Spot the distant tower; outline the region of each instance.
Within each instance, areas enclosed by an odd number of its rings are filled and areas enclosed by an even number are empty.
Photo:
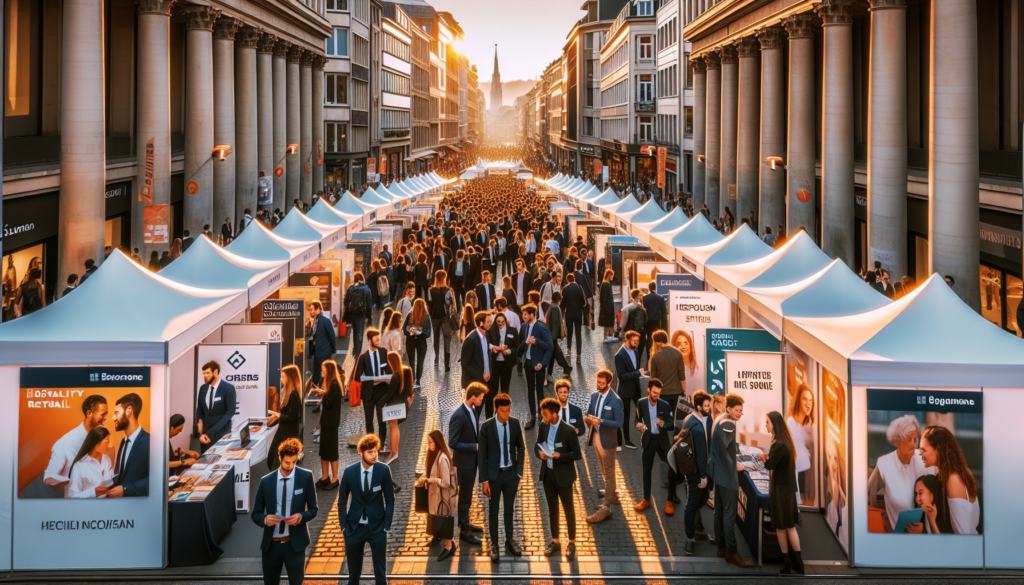
[[[498,62],[497,45],[496,43],[495,48],[494,66],[491,83],[490,96],[490,110],[497,112],[502,105],[502,92],[501,79]]]

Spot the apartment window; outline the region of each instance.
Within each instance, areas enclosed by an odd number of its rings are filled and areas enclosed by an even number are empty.
[[[686,73],[686,88],[692,89],[693,85],[693,70],[689,58],[691,53],[684,53],[684,57],[683,61]]]
[[[583,134],[586,136],[594,136],[594,117],[584,117],[584,121]]]
[[[585,48],[588,50],[594,50],[594,35],[597,33],[587,33],[585,37]]]
[[[637,16],[653,16],[653,0],[637,0]]]
[[[347,142],[348,124],[344,122],[326,122],[325,140],[326,144],[325,149],[326,152],[345,152],[347,147]]]
[[[326,0],[326,10],[334,12],[347,12],[349,9],[348,4],[348,0]]]
[[[409,78],[385,70],[381,72],[381,89],[385,92],[406,96],[411,95],[411,84]]]
[[[685,107],[685,136],[692,137],[693,131],[693,107]]]
[[[650,102],[654,100],[652,75],[640,75],[638,84],[637,85],[637,101],[642,102]]]
[[[4,138],[39,136],[42,131],[41,115],[42,95],[41,80],[43,76],[41,29],[41,3],[30,0],[9,0],[6,4],[6,51],[4,95]]]
[[[638,59],[641,61],[648,61],[653,59],[653,48],[652,37],[648,35],[638,36]]]
[[[407,62],[411,61],[411,50],[409,45],[401,41],[385,31],[384,36],[384,50],[389,53],[402,60]]]
[[[325,93],[325,104],[330,105],[348,105],[348,77],[346,74],[326,73],[324,89]]]
[[[594,98],[595,90],[587,88],[584,92],[585,94],[585,107],[594,107]]]
[[[381,115],[382,129],[388,130],[395,129],[408,129],[411,124],[411,117],[409,111],[397,110],[382,110]]]
[[[330,57],[342,57],[346,58],[349,56],[348,47],[348,29],[342,28],[334,28],[333,35],[326,40],[326,55]]]
[[[648,116],[642,116],[638,119],[640,120],[639,129],[639,138],[641,142],[646,141],[652,141],[653,129],[652,118]]]

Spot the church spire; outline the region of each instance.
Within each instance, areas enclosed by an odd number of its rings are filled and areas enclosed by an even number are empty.
[[[501,108],[503,102],[501,78],[498,61],[497,43],[495,45],[495,50],[494,67],[492,75],[491,84],[489,109],[496,111]]]
[[[495,44],[494,67],[493,72],[493,76],[500,78],[500,74],[498,60],[498,53],[497,44]]]

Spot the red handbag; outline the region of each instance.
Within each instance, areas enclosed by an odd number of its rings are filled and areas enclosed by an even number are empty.
[[[338,336],[341,337],[346,337],[347,335],[347,322],[343,321],[339,323],[338,330]]]
[[[361,403],[361,382],[354,380],[350,382],[349,389],[349,395],[350,407],[358,407]]]

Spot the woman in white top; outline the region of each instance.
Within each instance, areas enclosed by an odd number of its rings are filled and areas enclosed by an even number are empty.
[[[380,346],[386,349],[390,352],[394,352],[403,355],[405,350],[404,337],[402,330],[402,317],[400,313],[396,311],[391,314],[389,320],[385,325],[385,330],[381,337]]]
[[[111,486],[102,484],[113,479],[113,467],[109,456],[103,453],[109,434],[109,430],[102,426],[96,426],[88,433],[70,469],[69,494],[71,498],[95,498],[105,495]]]
[[[948,501],[953,531],[957,534],[978,534],[977,529],[980,522],[980,501],[976,481],[967,464],[965,457],[952,432],[942,426],[928,426],[923,432],[920,449],[920,456],[926,466],[935,468],[935,473],[941,481]]]
[[[560,292],[561,288],[561,275],[556,272],[552,277],[550,281],[544,284],[541,288],[541,302],[550,305],[552,302],[552,294],[555,292]]]
[[[797,499],[799,504],[806,503],[813,506],[815,495],[815,483],[813,479],[807,480],[815,477],[814,465],[815,459],[814,455],[816,431],[814,415],[814,393],[806,384],[800,384],[791,403],[789,414],[786,423],[794,443],[795,451],[795,464],[798,488]]]
[[[415,283],[409,282],[406,286],[404,293],[398,302],[396,310],[401,314],[403,322],[411,311],[415,300]]]
[[[886,515],[890,530],[895,528],[900,512],[915,508],[915,484],[921,476],[935,474],[934,467],[927,467],[919,455],[918,444],[920,433],[919,420],[913,415],[904,415],[892,421],[887,429],[886,438],[896,450],[878,458],[876,465],[869,479],[868,490],[870,506],[878,506],[878,493],[882,492]],[[909,528],[909,532],[918,532],[925,527],[921,523]]]

